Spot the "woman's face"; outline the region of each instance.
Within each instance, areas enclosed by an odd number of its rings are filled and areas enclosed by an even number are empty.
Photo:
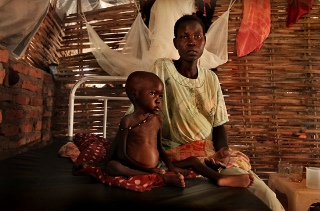
[[[174,38],[174,43],[175,47],[178,51],[181,58],[185,60],[190,61],[198,60],[201,56],[203,53],[206,40],[203,30],[202,26],[197,22],[195,21],[188,21],[190,22],[185,22],[180,25],[177,31],[177,37]]]

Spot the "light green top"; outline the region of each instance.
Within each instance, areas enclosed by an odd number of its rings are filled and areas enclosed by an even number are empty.
[[[163,100],[162,113],[164,122],[163,127],[163,143],[165,148],[173,148],[185,143],[188,143],[197,140],[212,140],[212,127],[221,125],[229,121],[224,99],[217,75],[212,71],[205,67],[198,65],[198,79],[190,79],[183,76],[176,70],[172,60],[165,58],[157,60],[152,68],[151,72],[153,72],[159,76],[165,84],[165,88]]]

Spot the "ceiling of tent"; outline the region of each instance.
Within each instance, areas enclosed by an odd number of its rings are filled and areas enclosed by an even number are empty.
[[[81,11],[83,12],[90,11],[96,9],[104,8],[117,5],[124,4],[134,1],[134,0],[85,0],[79,0],[81,3]],[[51,2],[52,3],[56,1],[56,7],[57,13],[62,20],[64,16],[64,14],[68,15],[73,13],[77,13],[77,0],[50,0]]]
[[[17,58],[22,57],[32,38],[37,31],[41,23],[47,14],[50,4],[56,8],[57,13],[62,20],[65,15],[77,12],[77,8],[78,2],[81,3],[81,11],[84,12],[107,7],[128,3],[131,0],[0,0],[0,12],[1,16],[0,27],[0,45],[5,46],[13,57]],[[56,3],[56,5],[52,4]]]

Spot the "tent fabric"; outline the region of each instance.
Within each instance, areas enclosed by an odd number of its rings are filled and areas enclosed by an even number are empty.
[[[152,7],[149,24],[149,28],[147,28],[143,21],[140,12],[137,16],[128,33],[125,37],[124,43],[126,43],[122,51],[111,49],[108,45],[104,43],[91,26],[89,22],[86,22],[89,38],[91,44],[92,52],[96,58],[100,66],[110,75],[118,75],[127,76],[132,72],[138,70],[149,70],[156,59],[165,57],[173,59],[178,59],[179,55],[173,44],[174,33],[173,33],[175,21],[185,14],[193,14],[195,10],[194,0],[163,0],[156,1]],[[228,61],[228,27],[229,11],[236,0],[232,0],[227,11],[216,20],[210,27],[206,35],[207,41],[203,55],[199,60],[200,64],[209,68],[214,68]],[[132,50],[139,51],[133,53]]]
[[[23,55],[29,44],[32,38],[37,31],[41,23],[45,17],[48,11],[50,0],[4,0],[0,2],[0,20],[0,44],[6,46],[7,48],[14,57],[19,57]]]
[[[238,58],[239,57],[245,56],[255,50],[259,51],[264,41],[268,36],[270,32],[271,22],[271,11],[270,0],[243,0],[243,17],[236,39],[236,46]]]
[[[34,36],[48,12],[50,4],[56,3],[55,7],[57,15],[63,20],[66,14],[77,13],[77,1],[73,0],[59,0],[55,1],[51,0],[0,0],[0,44],[6,47],[13,57],[18,58],[23,56],[30,43],[33,36]],[[104,7],[127,3],[131,0],[112,1],[106,0],[81,0],[81,10],[84,12],[102,8],[102,3]]]
[[[288,3],[287,10],[286,8],[287,14],[287,20],[286,27],[290,27],[297,22],[300,18],[302,16],[310,11],[314,2],[314,0],[289,0]]]
[[[56,12],[62,21],[64,19],[65,15],[68,15],[73,13],[77,13],[77,6],[78,2],[73,0],[57,0],[56,7]],[[81,12],[84,12],[102,8],[99,0],[81,0]]]

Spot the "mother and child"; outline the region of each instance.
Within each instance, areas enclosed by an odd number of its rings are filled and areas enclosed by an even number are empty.
[[[160,175],[166,184],[185,188],[185,178],[190,168],[198,174],[213,180],[219,186],[247,188],[273,210],[277,211],[284,210],[273,191],[255,174],[250,169],[250,164],[242,165],[242,160],[228,148],[227,133],[224,124],[229,121],[226,107],[218,78],[214,72],[200,65],[198,61],[203,53],[206,40],[204,23],[194,15],[185,15],[176,21],[174,28],[174,36],[173,43],[180,56],[178,60],[173,60],[169,58],[158,58],[149,72],[137,71],[130,74],[126,82],[126,92],[132,104],[126,115],[121,119],[118,132],[107,154],[106,163],[106,171],[109,175],[120,176],[130,176],[154,173]],[[186,157],[178,153],[186,145],[200,141],[211,146],[213,152],[198,156],[198,151]],[[170,152],[176,155],[170,158]],[[173,174],[166,174],[169,170]]]

